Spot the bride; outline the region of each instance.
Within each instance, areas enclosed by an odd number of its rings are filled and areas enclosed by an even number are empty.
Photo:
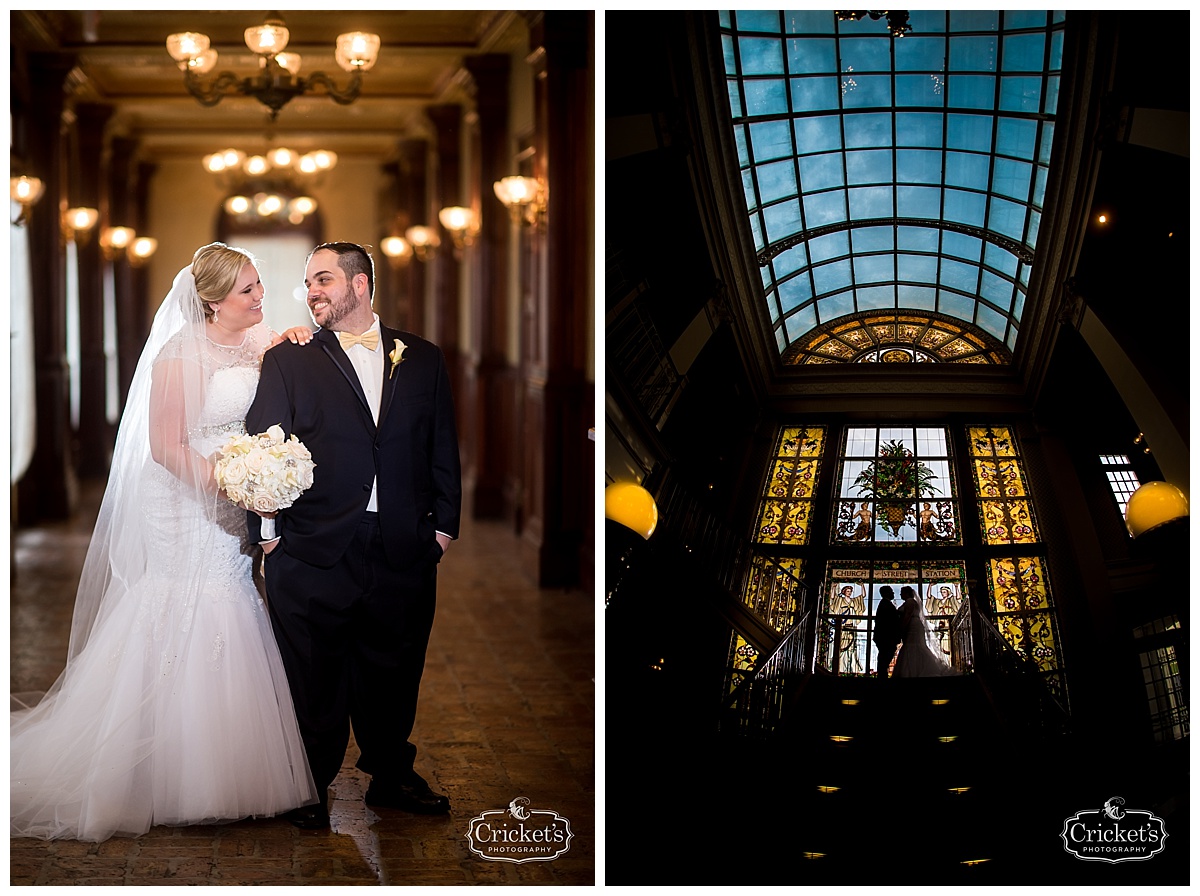
[[[157,313],[128,394],[107,485],[77,591],[66,669],[38,704],[10,715],[11,836],[99,841],[115,835],[141,835],[153,825],[197,824],[279,814],[317,800],[270,621],[252,579],[252,549],[246,538],[245,510],[229,502],[214,484],[212,457],[230,433],[238,432],[255,393],[262,353],[280,339],[263,324],[263,289],[251,255],[214,242],[196,251],[192,264],[180,271]],[[308,341],[299,328],[284,335],[295,341]]]
[[[893,670],[893,677],[928,677],[947,676],[956,674],[951,666],[942,659],[940,642],[932,635],[916,592],[910,585],[901,588],[901,628],[903,642]]]

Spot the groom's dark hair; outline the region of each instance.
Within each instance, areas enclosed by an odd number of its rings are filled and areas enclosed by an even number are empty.
[[[307,261],[318,251],[327,250],[334,252],[338,257],[338,264],[351,282],[358,273],[366,274],[368,280],[368,294],[369,300],[373,300],[373,260],[367,249],[356,243],[335,241],[323,243],[315,247],[309,254]]]

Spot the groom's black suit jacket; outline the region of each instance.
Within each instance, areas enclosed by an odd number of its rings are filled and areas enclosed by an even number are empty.
[[[879,648],[893,648],[903,640],[901,626],[901,614],[892,601],[882,598],[876,612],[873,635],[873,640]]]
[[[435,345],[415,335],[381,326],[384,361],[379,373],[382,383],[378,426],[374,420],[356,373],[333,331],[318,330],[311,345],[301,346],[285,340],[264,355],[257,393],[246,419],[247,432],[258,433],[278,423],[287,435],[295,435],[310,449],[315,465],[313,486],[275,518],[282,550],[317,567],[331,567],[347,549],[368,504],[372,482],[376,479],[379,522],[388,564],[399,569],[440,556],[434,532],[458,537],[461,493],[459,451],[449,379],[442,351]],[[406,344],[403,360],[392,374],[388,356],[398,338]],[[251,541],[260,541],[260,517],[250,512],[248,522]]]

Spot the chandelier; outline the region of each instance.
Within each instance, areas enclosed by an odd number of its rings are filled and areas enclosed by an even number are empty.
[[[223,204],[224,213],[245,224],[256,223],[281,225],[285,223],[297,226],[303,224],[306,218],[317,210],[318,204],[314,198],[306,195],[294,195],[290,190],[260,190],[251,195],[239,194],[228,197]]]
[[[835,16],[838,21],[857,21],[868,15],[873,20],[886,19],[889,32],[893,38],[903,38],[905,34],[912,31],[912,27],[909,23],[909,11],[835,11]]]
[[[251,154],[235,148],[226,149],[205,156],[202,161],[205,170],[218,175],[235,176],[242,175],[253,178],[262,177],[269,174],[299,175],[307,177],[323,173],[336,166],[338,158],[336,153],[322,149],[303,153],[284,147],[275,147],[265,152]]]
[[[196,32],[182,32],[169,35],[166,40],[166,49],[183,72],[186,90],[203,106],[213,107],[228,95],[252,96],[271,110],[270,118],[273,122],[282,108],[293,98],[319,89],[340,105],[351,104],[358,96],[362,81],[361,73],[370,70],[376,62],[380,44],[379,35],[362,32],[350,32],[337,35],[335,57],[338,65],[352,76],[344,90],[338,88],[331,77],[320,71],[299,78],[301,59],[300,54],[284,52],[290,33],[278,12],[270,12],[263,24],[245,30],[245,43],[259,58],[259,74],[243,77],[227,71],[221,72],[207,85],[198,77],[207,74],[216,66],[217,52],[211,48],[209,36]]]

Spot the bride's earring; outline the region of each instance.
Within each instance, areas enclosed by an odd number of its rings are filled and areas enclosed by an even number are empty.
[[[212,319],[214,323],[217,323],[219,318],[219,307],[212,307],[213,315]]]

